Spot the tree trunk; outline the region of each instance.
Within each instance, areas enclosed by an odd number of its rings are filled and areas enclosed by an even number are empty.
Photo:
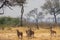
[[[23,19],[24,7],[22,3],[21,15],[21,26],[23,26]]]
[[[57,21],[56,16],[54,11],[54,16],[55,22],[53,23],[57,24]]]
[[[36,24],[38,30],[39,28],[38,23],[38,19],[36,19]]]

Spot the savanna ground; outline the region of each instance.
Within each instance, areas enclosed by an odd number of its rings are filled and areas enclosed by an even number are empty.
[[[33,27],[32,30],[35,32],[34,37],[35,38],[28,39],[27,35],[26,34],[26,30],[30,28],[26,27],[18,27],[12,28],[13,27],[9,28],[5,28],[4,30],[0,30],[0,40],[20,40],[22,39],[18,39],[18,38],[16,30],[17,29],[22,32],[23,32],[23,39],[22,40],[60,40],[60,28],[58,27],[53,28],[53,30],[55,30],[57,32],[56,36],[52,36],[51,38],[50,33],[50,29],[47,29],[39,28],[39,30]]]

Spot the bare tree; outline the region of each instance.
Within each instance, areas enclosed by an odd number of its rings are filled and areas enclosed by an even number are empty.
[[[21,26],[23,26],[23,20],[22,22],[23,18],[24,9],[24,5],[26,2],[26,0],[16,0],[16,2],[17,2],[20,7],[21,5],[21,19],[20,23],[21,21]]]
[[[46,11],[52,15],[54,15],[55,21],[56,24],[57,22],[56,17],[59,13],[60,14],[59,12],[60,10],[59,0],[47,0],[46,2],[42,7],[43,10],[48,10]]]
[[[30,19],[30,17],[34,18],[34,19],[36,23],[37,29],[39,29],[39,28],[38,24],[40,19],[40,22],[43,17],[43,13],[41,12],[38,13],[37,8],[35,8],[29,12],[28,15]]]

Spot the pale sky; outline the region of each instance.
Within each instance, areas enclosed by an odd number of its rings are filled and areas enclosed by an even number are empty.
[[[45,0],[28,0],[27,3],[26,5],[25,3],[24,11],[25,9],[24,14],[25,14],[32,10],[32,9],[37,8],[38,8],[38,11],[41,11],[41,8],[40,7],[44,4]],[[1,16],[8,16],[15,17],[19,17],[21,12],[20,11],[21,7],[16,6],[11,8],[13,8],[13,10],[11,10],[7,7],[4,8],[4,15],[0,15]],[[1,12],[1,11],[0,10],[0,12]]]

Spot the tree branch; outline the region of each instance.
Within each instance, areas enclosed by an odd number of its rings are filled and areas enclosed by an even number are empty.
[[[4,7],[2,6],[6,5],[3,3],[0,7],[0,9]]]

